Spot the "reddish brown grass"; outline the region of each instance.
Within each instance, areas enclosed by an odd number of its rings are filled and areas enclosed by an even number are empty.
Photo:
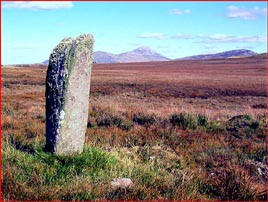
[[[111,177],[103,174],[102,178],[88,178],[84,176],[74,176],[75,186],[63,181],[53,185],[49,182],[43,182],[51,174],[43,172],[36,156],[24,156],[34,154],[37,148],[45,142],[45,87],[46,67],[37,66],[14,68],[3,68],[2,72],[3,88],[2,112],[3,116],[3,144],[4,148],[3,181],[4,198],[8,200],[17,199],[100,199],[210,199],[233,200],[266,200],[265,185],[267,178],[264,168],[267,157],[265,143],[267,124],[265,120],[266,100],[265,78],[266,60],[259,58],[245,58],[239,59],[196,61],[180,61],[100,65],[94,65],[92,73],[91,94],[89,101],[89,115],[88,128],[86,134],[86,147],[96,147],[114,156],[120,162],[115,171],[106,170],[114,177],[123,176],[131,176],[136,184],[134,190],[112,190],[108,185]],[[197,114],[206,115],[209,122],[201,127],[196,124]],[[30,169],[35,169],[32,175],[27,172],[27,168],[21,168],[17,162],[28,162],[35,162]],[[230,118],[243,114],[248,116],[244,116],[236,122],[230,122]],[[183,125],[176,118],[181,117],[186,119],[187,123]],[[7,155],[22,157],[26,159],[13,159]]]

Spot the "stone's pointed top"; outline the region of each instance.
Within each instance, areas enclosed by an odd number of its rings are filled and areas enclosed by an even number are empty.
[[[72,38],[71,37],[67,37],[63,39],[62,40],[60,43],[67,43],[65,44],[70,43],[72,42]]]
[[[68,44],[75,43],[73,42],[79,43],[83,41],[90,41],[94,42],[94,38],[92,34],[81,34],[83,35],[79,35],[79,36],[74,38],[70,37],[65,37],[65,38],[61,40],[60,44]]]
[[[80,35],[74,39],[77,40],[81,41],[85,39],[88,40],[94,40],[94,38],[92,34],[83,34],[81,35]]]

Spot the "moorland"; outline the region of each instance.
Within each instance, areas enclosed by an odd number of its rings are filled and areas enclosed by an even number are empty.
[[[93,66],[89,104],[89,114],[84,153],[66,157],[44,153],[45,135],[45,79],[47,66],[41,65],[23,66],[19,67],[9,66],[2,67],[2,182],[3,200],[44,200],[55,199],[68,200],[101,199],[205,199],[232,200],[267,200],[266,190],[267,174],[267,157],[265,141],[267,137],[266,106],[266,56],[260,57],[186,61],[188,60],[157,62],[109,64],[98,64]],[[132,188],[113,188],[110,183],[113,178],[129,178],[135,183]]]

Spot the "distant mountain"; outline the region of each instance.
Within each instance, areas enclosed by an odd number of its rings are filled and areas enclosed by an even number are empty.
[[[100,51],[98,51],[94,52],[94,63],[99,64],[118,63],[137,62],[142,62],[161,61],[167,61],[171,59],[167,58],[166,57],[147,47],[139,47],[137,49],[119,54],[114,54],[106,52]],[[46,66],[49,62],[49,60],[45,60],[40,64],[46,64]]]
[[[117,62],[117,58],[115,54],[110,53],[106,52],[99,51],[95,52],[94,53],[94,63],[100,64],[115,63]]]
[[[161,61],[167,61],[171,59],[167,58],[166,57],[147,47],[140,47],[136,49],[131,51],[119,54],[113,54],[105,52],[99,52],[101,51],[94,52],[94,63],[100,64],[109,63],[118,63],[137,62],[142,62]]]
[[[140,47],[136,49],[135,50],[119,54],[118,56],[117,54],[117,62],[122,62],[120,63],[127,62],[143,62],[160,61],[166,61],[170,60],[170,59],[147,47]]]
[[[99,51],[95,52],[94,53],[94,63],[102,64],[103,63],[115,63],[117,62],[115,58],[116,58],[116,55],[110,53]],[[41,64],[47,65],[49,64],[49,60],[44,60],[46,61],[41,62]]]
[[[267,59],[268,57],[268,53],[260,53],[262,54],[258,54],[251,56],[251,58],[260,59]]]
[[[44,60],[46,61],[41,62],[41,64],[46,65],[50,64],[49,63],[49,60]]]
[[[140,47],[131,51],[119,54],[114,54],[106,52],[100,51],[98,51],[94,52],[94,63],[99,64],[119,63],[136,62],[142,62],[163,61],[169,61],[170,59],[147,47]],[[177,59],[174,60],[199,60],[212,59],[233,58],[244,57],[257,56],[258,54],[252,51],[245,49],[240,49],[238,50],[232,50],[218,53],[214,54],[208,54],[196,55]],[[49,60],[44,60],[41,64],[47,65],[49,62]],[[261,57],[265,57],[264,55]]]
[[[258,54],[254,52],[246,49],[240,49],[238,50],[232,50],[218,53],[212,54],[206,54],[190,56],[178,59],[176,60],[198,60],[215,59],[230,58],[247,57],[253,56]]]

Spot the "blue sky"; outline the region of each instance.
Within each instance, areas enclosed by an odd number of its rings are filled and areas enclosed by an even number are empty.
[[[94,51],[104,51],[116,54],[132,50],[140,46],[147,46],[172,59],[198,54],[214,53],[234,49],[249,49],[258,53],[267,52],[267,29],[266,25],[267,11],[267,4],[263,2],[149,2],[26,2],[2,2],[2,64],[24,64],[41,62],[48,59],[53,48],[65,37],[74,37],[80,34],[91,33],[95,36]]]

